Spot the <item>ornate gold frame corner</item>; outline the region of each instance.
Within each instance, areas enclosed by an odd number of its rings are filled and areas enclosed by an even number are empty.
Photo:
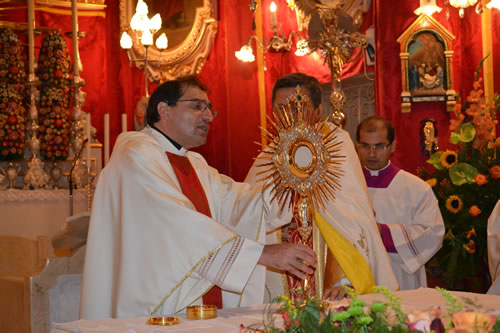
[[[148,65],[147,70],[149,74],[149,78],[154,81],[161,82],[174,79],[182,76],[199,74],[205,62],[209,55],[217,30],[216,8],[213,0],[203,0],[203,7],[198,8],[193,26],[187,38],[181,43],[174,48],[163,51],[158,50],[155,46],[151,46],[148,51]],[[143,68],[145,63],[139,60],[145,58],[145,49],[139,44],[135,35],[129,27],[130,20],[135,10],[131,4],[131,0],[120,0],[120,36],[123,31],[127,31],[131,35],[133,40],[133,44],[132,49],[128,50],[130,59],[135,62],[138,68]]]

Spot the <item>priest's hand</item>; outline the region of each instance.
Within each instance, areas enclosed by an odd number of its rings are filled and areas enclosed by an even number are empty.
[[[324,291],[323,299],[328,300],[340,300],[348,296],[342,286],[338,286],[336,287],[332,287]]]
[[[312,274],[316,265],[316,255],[314,251],[305,245],[301,244],[285,243],[275,244],[265,245],[264,249],[258,262],[258,264],[277,269],[287,271],[301,279],[305,279],[307,274]]]

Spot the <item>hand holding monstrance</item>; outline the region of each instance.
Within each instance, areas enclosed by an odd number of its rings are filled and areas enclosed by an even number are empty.
[[[265,189],[272,187],[273,196],[271,200],[278,200],[282,211],[287,204],[297,213],[299,222],[298,229],[304,244],[306,244],[313,230],[312,218],[315,207],[324,208],[327,201],[334,198],[334,192],[340,188],[339,179],[342,172],[338,167],[342,157],[338,154],[340,150],[340,142],[336,141],[336,127],[331,126],[321,114],[320,110],[315,110],[306,94],[298,86],[295,94],[289,98],[286,105],[275,106],[273,111],[274,119],[269,119],[276,134],[266,131],[266,136],[270,143],[263,150],[264,156],[260,165],[267,168],[258,174],[263,176],[260,180],[266,181]],[[303,285],[305,296],[309,298],[310,279],[306,278]]]

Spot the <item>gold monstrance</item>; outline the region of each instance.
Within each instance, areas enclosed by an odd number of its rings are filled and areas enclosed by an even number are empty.
[[[337,140],[336,132],[337,128],[328,122],[328,117],[322,116],[321,111],[314,109],[309,98],[298,86],[295,94],[288,98],[286,105],[274,106],[273,111],[274,119],[268,119],[274,129],[273,133],[263,129],[269,143],[263,150],[262,162],[256,166],[266,168],[256,175],[264,175],[258,181],[265,181],[264,190],[272,186],[272,200],[278,200],[281,211],[287,206],[298,214],[299,222],[298,231],[305,245],[313,230],[312,222],[315,207],[325,208],[325,204],[330,200],[335,199],[334,192],[340,189],[339,177],[344,173],[338,166],[344,157],[339,155],[341,142]],[[305,298],[310,298],[310,281],[307,277],[303,285]]]

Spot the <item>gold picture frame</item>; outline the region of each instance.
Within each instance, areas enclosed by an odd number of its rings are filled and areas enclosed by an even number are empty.
[[[447,30],[433,17],[422,14],[407,28],[397,40],[400,45],[401,73],[402,77],[401,112],[405,113],[410,112],[412,103],[427,102],[442,102],[446,103],[447,110],[451,112],[456,104],[456,93],[453,87],[453,57],[452,42],[456,37]]]

